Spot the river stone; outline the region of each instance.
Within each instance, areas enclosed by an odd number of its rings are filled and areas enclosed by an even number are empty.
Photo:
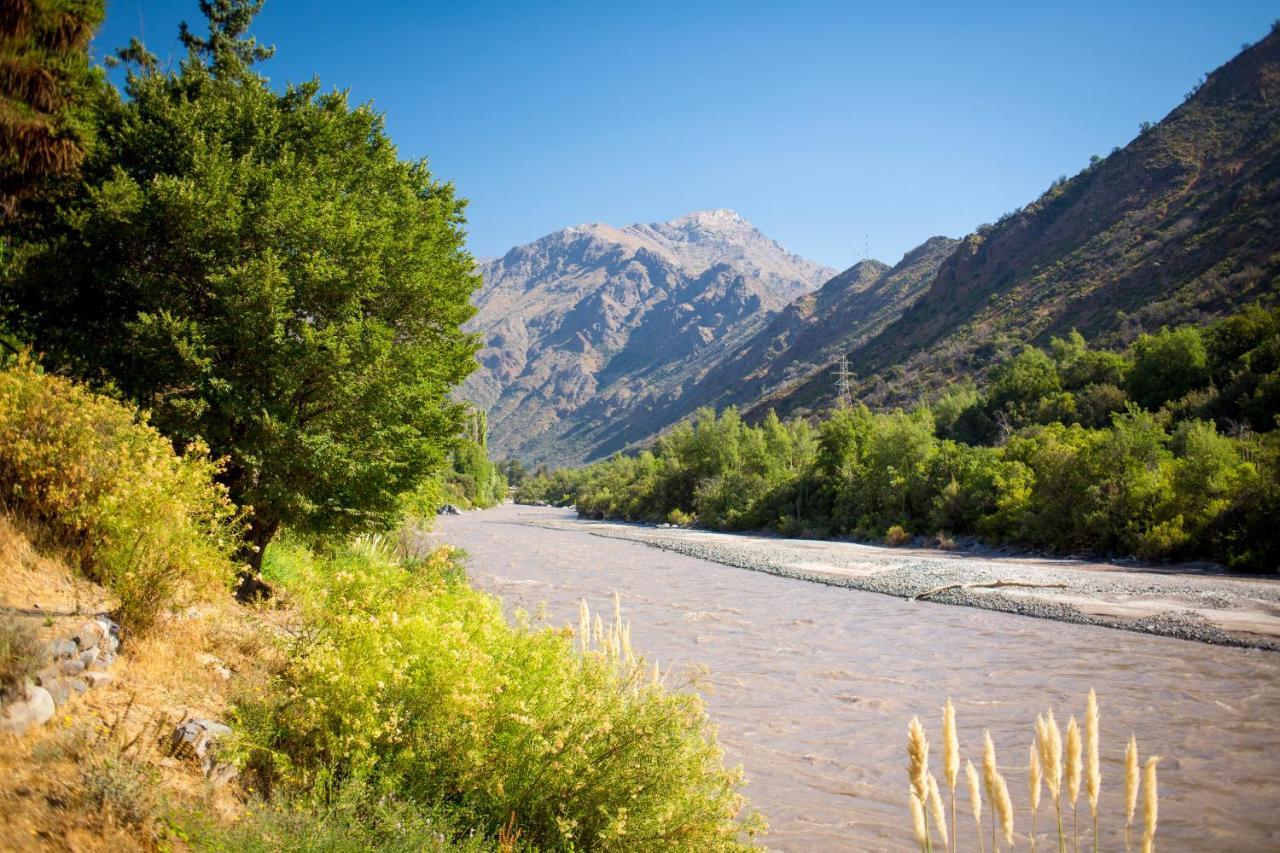
[[[56,706],[60,707],[66,704],[71,697],[71,689],[68,685],[66,679],[55,679],[41,685],[50,693]]]
[[[72,658],[61,661],[59,669],[63,675],[72,676],[78,675],[85,670],[86,666],[83,660],[79,658]]]
[[[90,671],[84,673],[83,677],[90,688],[97,688],[105,686],[112,681],[112,677],[109,673]]]
[[[90,620],[80,627],[72,638],[80,650],[96,647],[106,634],[98,620]]]
[[[91,667],[98,658],[100,654],[100,648],[93,648],[91,649],[87,649],[80,654],[79,659],[83,664],[85,668]]]
[[[0,733],[22,734],[33,726],[45,723],[54,715],[56,708],[53,698],[47,689],[31,685],[27,690],[27,697],[24,701],[9,703],[0,717]]]
[[[86,692],[89,687],[88,683],[84,677],[77,676],[71,678],[65,679],[65,683],[74,694],[82,694]]]

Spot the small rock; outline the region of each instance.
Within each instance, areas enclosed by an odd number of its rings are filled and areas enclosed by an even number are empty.
[[[108,673],[91,671],[84,673],[83,678],[87,681],[89,688],[97,688],[105,686],[112,681],[112,676]]]
[[[100,654],[94,661],[90,668],[93,671],[101,672],[107,670],[113,662],[115,655],[108,653],[106,654]]]
[[[80,627],[72,638],[80,650],[96,647],[106,634],[98,620],[90,620]]]
[[[71,691],[76,694],[84,694],[89,688],[87,680],[83,677],[74,677],[65,679],[64,683],[68,686]]]
[[[215,740],[232,732],[229,726],[206,719],[192,718],[182,723],[175,729],[171,741],[171,751],[176,755],[186,755],[198,760],[206,776],[217,784],[225,784],[236,777],[237,771],[233,766],[217,762],[214,748]]]
[[[54,679],[42,685],[50,694],[53,699],[55,706],[60,707],[66,704],[71,697],[71,690],[65,679]]]
[[[54,653],[55,657],[67,657],[74,656],[80,650],[74,640],[66,639],[55,642]]]
[[[46,687],[51,683],[58,681],[61,676],[60,667],[56,664],[44,668],[35,676],[35,685]]]
[[[83,664],[85,668],[91,667],[98,658],[100,653],[99,647],[86,650],[80,654],[79,659]]]
[[[120,642],[118,637],[114,635],[107,637],[105,645],[108,652],[115,653],[119,648]]]
[[[49,691],[41,687],[31,686],[27,690],[27,698],[23,701],[10,703],[0,716],[0,732],[16,734],[22,734],[33,726],[45,723],[54,715],[56,708],[54,700]]]
[[[79,658],[71,658],[61,661],[59,668],[63,675],[72,676],[78,675],[85,670],[86,666],[84,662]]]

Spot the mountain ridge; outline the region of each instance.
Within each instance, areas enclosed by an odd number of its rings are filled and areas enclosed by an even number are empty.
[[[498,453],[521,455],[532,460],[584,458],[586,439],[574,439],[577,410],[599,397],[607,416],[619,416],[651,384],[674,388],[696,376],[712,360],[709,354],[739,341],[768,316],[827,280],[836,271],[791,253],[734,212],[723,208],[694,212],[666,222],[617,227],[597,222],[560,229],[478,266],[484,283],[474,300],[478,312],[468,327],[482,335],[486,345],[479,354],[480,367],[465,383],[461,395],[490,411],[491,439]]]

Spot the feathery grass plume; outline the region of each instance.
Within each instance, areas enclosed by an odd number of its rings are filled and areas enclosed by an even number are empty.
[[[929,801],[929,807],[932,819],[944,846],[950,845],[947,821],[937,782],[933,774],[929,773],[927,778]]]
[[[1154,853],[1154,839],[1157,827],[1158,815],[1158,798],[1157,765],[1161,758],[1160,756],[1151,756],[1146,761],[1143,781],[1144,805],[1144,818],[1143,853]]]
[[[944,775],[948,785],[951,799],[951,820],[953,835],[952,848],[954,852],[955,842],[954,838],[956,822],[956,792],[959,769],[959,745],[954,706],[949,696],[943,708],[943,765]]]
[[[985,730],[984,737],[983,772],[988,798],[992,807],[992,827],[993,853],[998,851],[996,827],[998,821],[1008,844],[1013,845],[1013,823],[1012,806],[1006,782],[998,769],[994,745],[989,732]]]
[[[1031,812],[1031,822],[1030,843],[1033,851],[1036,845],[1036,834],[1035,829],[1037,813],[1041,798],[1042,782],[1042,775],[1041,764],[1037,749],[1037,744],[1033,743],[1029,750],[1029,797]]]
[[[913,788],[909,788],[909,799],[914,833],[917,841],[922,851],[928,850],[928,835],[923,804]]]
[[[1002,829],[1008,845],[1012,847],[1014,839],[1013,809],[1006,781],[1003,776],[997,772],[996,779],[998,786],[997,797],[995,802],[996,810],[1000,817]]]
[[[591,626],[589,606],[585,598],[580,601],[579,614],[579,624],[578,628],[579,640],[582,652],[585,653],[589,650],[591,634]]]
[[[1097,809],[1099,800],[1101,780],[1099,757],[1099,712],[1096,693],[1091,687],[1088,695],[1085,718],[1086,786],[1093,823],[1093,841],[1094,853],[1098,851],[1097,824]]]
[[[620,626],[621,624],[621,610],[620,595],[617,590],[614,590],[613,595],[613,606],[614,624]]]
[[[980,850],[985,851],[981,824],[982,810],[982,797],[979,776],[971,760],[966,759],[965,770],[967,781],[971,808],[974,817],[977,834],[980,845]],[[953,831],[957,828],[953,826]]]
[[[1082,745],[1079,727],[1075,717],[1071,715],[1066,732],[1066,741],[1065,772],[1068,794],[1068,798],[1072,811],[1072,844],[1073,850],[1078,850],[1077,815],[1077,802],[1080,790],[1082,763]]]
[[[593,630],[593,640],[596,647],[600,648],[603,644],[605,632],[603,622],[598,612],[594,617]]]
[[[1136,739],[1132,733],[1125,751],[1125,780],[1124,799],[1126,819],[1125,832],[1125,840],[1126,850],[1131,850],[1131,829],[1135,813],[1139,788],[1139,764]]]
[[[1043,717],[1038,717],[1036,722],[1037,742],[1040,754],[1040,760],[1045,781],[1054,803],[1060,853],[1065,852],[1065,838],[1063,832],[1061,816],[1062,748],[1062,737],[1051,708]]]
[[[917,795],[923,803],[927,801],[928,795],[927,775],[929,743],[923,727],[918,717],[913,716],[908,729],[908,756],[909,760],[908,769],[909,779]]]

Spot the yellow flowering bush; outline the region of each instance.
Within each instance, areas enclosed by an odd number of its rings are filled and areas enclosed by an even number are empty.
[[[219,468],[198,442],[180,456],[137,410],[58,376],[44,374],[29,358],[21,357],[0,373],[0,502],[10,510],[40,525],[52,541],[65,548],[86,575],[107,587],[119,600],[118,620],[131,630],[146,630],[163,609],[228,586],[235,572],[231,559],[242,519],[222,487],[212,481]]]
[[[764,826],[758,816],[743,816],[740,771],[727,769],[700,700],[693,692],[670,690],[624,643],[620,626],[592,647],[571,629],[535,629],[524,619],[508,624],[497,600],[468,586],[452,552],[443,549],[420,561],[401,561],[370,539],[322,559],[287,539],[268,550],[264,567],[269,578],[295,596],[304,615],[276,683],[239,705],[240,759],[269,789],[285,795],[304,791],[322,797],[354,780],[430,809],[448,808],[462,824],[480,827],[491,835],[515,825],[525,843],[555,849],[737,850]]]

